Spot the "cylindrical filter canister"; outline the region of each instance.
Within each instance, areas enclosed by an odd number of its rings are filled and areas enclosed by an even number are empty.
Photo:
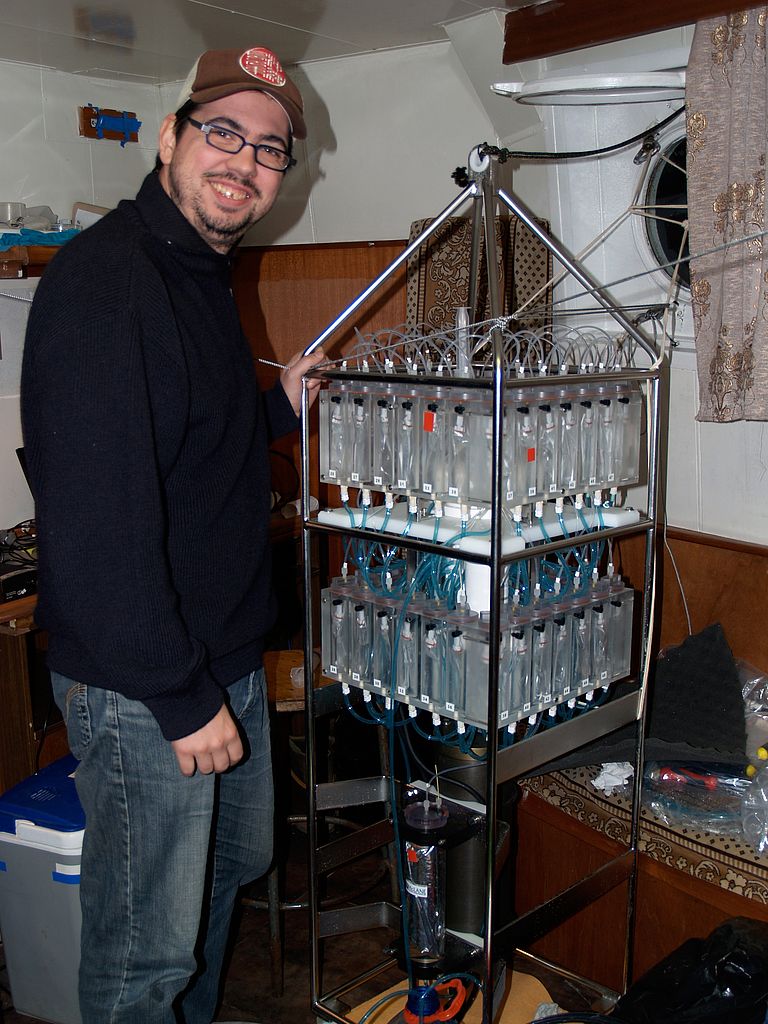
[[[425,800],[407,805],[404,810],[406,828],[404,838],[404,869],[408,926],[407,935],[411,959],[423,962],[431,962],[442,958],[445,948],[445,834],[449,817],[446,805]]]

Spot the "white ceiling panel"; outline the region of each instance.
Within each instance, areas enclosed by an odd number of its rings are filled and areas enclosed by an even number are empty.
[[[467,18],[489,9],[506,11],[531,0],[511,0],[491,5],[477,0],[227,0],[226,4],[197,0],[99,0],[91,6],[81,0],[0,0],[0,60],[14,61],[99,77],[162,83],[182,79],[198,54],[208,48],[266,45],[274,49],[285,64],[342,57],[360,53],[446,40],[443,23]]]

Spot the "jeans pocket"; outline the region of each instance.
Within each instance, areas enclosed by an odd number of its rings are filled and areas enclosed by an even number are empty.
[[[91,719],[88,703],[88,688],[86,684],[79,683],[60,675],[52,673],[52,681],[55,697],[62,713],[67,730],[68,740],[71,752],[78,760],[82,760],[92,736]]]

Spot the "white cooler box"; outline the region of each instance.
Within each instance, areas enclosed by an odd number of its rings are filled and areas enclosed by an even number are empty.
[[[72,777],[77,761],[70,755],[55,762],[0,796],[0,928],[15,1011],[58,1024],[81,1024],[78,995],[81,917],[79,898],[80,860],[85,821]]]

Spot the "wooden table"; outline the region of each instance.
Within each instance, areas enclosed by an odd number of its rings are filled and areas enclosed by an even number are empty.
[[[268,690],[268,696],[270,707],[279,713],[304,711],[305,705],[304,685],[295,686],[290,675],[292,668],[304,667],[304,654],[302,650],[265,651],[263,658]]]

